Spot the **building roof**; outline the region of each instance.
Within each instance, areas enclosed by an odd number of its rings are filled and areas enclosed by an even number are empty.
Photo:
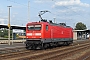
[[[81,32],[86,31],[90,31],[90,30],[86,29],[85,30],[72,30],[76,32],[80,32],[81,31]]]
[[[26,26],[22,26],[16,25],[11,25],[11,27],[10,25],[11,29],[19,29],[26,30]],[[6,24],[0,24],[0,28],[7,28],[8,30],[8,25]]]

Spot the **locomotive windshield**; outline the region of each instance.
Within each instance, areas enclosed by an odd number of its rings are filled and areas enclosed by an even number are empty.
[[[27,29],[28,27],[28,30],[41,30],[41,25],[28,25]]]

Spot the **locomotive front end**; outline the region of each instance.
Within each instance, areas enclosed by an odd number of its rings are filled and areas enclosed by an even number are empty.
[[[41,24],[35,24],[37,25],[34,24],[32,25],[28,25],[27,28],[26,36],[28,36],[26,38],[30,40],[33,39],[40,39],[41,37]]]
[[[26,32],[26,40],[27,38],[26,43],[26,48],[29,49],[33,49],[40,48],[42,43],[41,38],[42,40],[42,24],[38,23],[40,24],[36,23],[29,23],[28,25],[27,23]]]

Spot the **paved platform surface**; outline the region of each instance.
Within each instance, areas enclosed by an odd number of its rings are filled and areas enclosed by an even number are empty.
[[[6,44],[0,44],[0,49],[11,48],[21,47],[25,47],[25,43],[12,43],[14,44],[11,43],[10,45]]]

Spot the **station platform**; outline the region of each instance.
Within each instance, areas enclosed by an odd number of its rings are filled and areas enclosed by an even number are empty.
[[[27,41],[25,40],[10,40],[11,44],[13,41],[14,43],[21,42],[21,43]],[[0,40],[0,44],[7,43],[8,43],[8,40]]]
[[[25,43],[13,43],[12,45],[12,42],[9,46],[9,44],[0,44],[0,49],[12,48],[16,48],[25,47]]]

